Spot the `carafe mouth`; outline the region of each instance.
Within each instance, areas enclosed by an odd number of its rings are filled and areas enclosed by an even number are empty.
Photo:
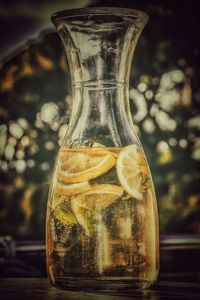
[[[52,21],[56,28],[62,40],[68,59],[71,76],[72,85],[81,83],[94,84],[100,86],[102,82],[106,84],[121,83],[128,83],[132,58],[135,47],[139,37],[148,19],[147,14],[141,11],[127,8],[103,7],[88,7],[79,9],[65,10],[55,13],[52,17]]]
[[[148,16],[145,12],[138,10],[128,8],[112,7],[86,7],[88,8],[72,9],[59,11],[53,14],[51,18],[52,19],[52,23],[54,24],[65,19],[73,18],[78,16],[95,15],[120,16],[129,17],[134,19],[134,22],[138,22],[140,25],[141,21],[144,27],[148,20]]]

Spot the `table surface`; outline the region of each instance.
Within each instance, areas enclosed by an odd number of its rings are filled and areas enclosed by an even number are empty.
[[[45,299],[51,300],[53,299],[64,300],[123,300],[145,299],[160,300],[176,299],[185,300],[200,299],[200,283],[172,282],[162,281],[164,282],[157,282],[151,289],[140,291],[142,290],[135,290],[124,292],[112,291],[114,292],[102,291],[101,293],[77,292],[66,291],[57,289],[51,286],[47,278],[0,278],[0,299],[5,300],[18,299],[23,300],[27,300],[31,299],[38,300]]]

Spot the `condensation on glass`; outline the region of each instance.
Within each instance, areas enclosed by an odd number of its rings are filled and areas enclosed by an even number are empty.
[[[146,14],[136,10],[116,8],[87,8],[76,10],[63,11],[53,15],[52,20],[62,40],[66,53],[70,70],[73,102],[73,106],[70,123],[63,143],[58,154],[52,178],[49,194],[46,225],[47,248],[47,269],[51,283],[57,287],[80,290],[122,289],[131,288],[147,288],[157,279],[159,264],[158,214],[155,194],[149,167],[141,144],[134,130],[129,105],[129,76],[133,52],[140,34],[147,20]]]

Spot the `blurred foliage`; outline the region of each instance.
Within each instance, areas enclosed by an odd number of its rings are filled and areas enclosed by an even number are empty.
[[[195,54],[189,53],[187,46],[180,42],[176,44],[177,36],[172,34],[174,25],[170,23],[171,35],[161,25],[165,26],[173,17],[170,11],[161,9],[157,6],[149,6],[151,20],[141,37],[134,56],[132,71],[130,79],[130,101],[133,118],[148,159],[152,172],[158,199],[161,233],[200,233],[200,172],[200,122],[199,103],[200,99],[199,72]],[[46,206],[48,194],[48,185],[55,159],[60,143],[67,128],[71,109],[70,84],[69,74],[63,49],[57,33],[53,32],[47,34],[38,42],[30,46],[10,61],[1,66],[0,83],[0,179],[0,234],[9,234],[19,239],[44,239]],[[195,47],[192,43],[190,48]]]

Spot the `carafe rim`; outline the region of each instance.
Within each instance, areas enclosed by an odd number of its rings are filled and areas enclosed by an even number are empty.
[[[80,8],[63,10],[54,13],[51,17],[52,23],[55,23],[60,20],[67,19],[71,17],[89,15],[99,15],[122,16],[135,18],[135,21],[137,21],[141,22],[141,19],[144,23],[145,24],[148,20],[148,15],[144,12],[143,11],[129,8],[113,7],[88,7],[84,8]]]

